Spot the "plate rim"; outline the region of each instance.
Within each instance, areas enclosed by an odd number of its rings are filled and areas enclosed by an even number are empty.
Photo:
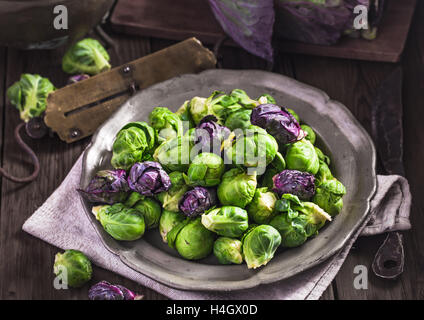
[[[345,114],[360,131],[362,135],[367,141],[371,149],[371,168],[370,187],[367,193],[368,195],[364,201],[363,213],[361,217],[350,231],[340,243],[330,249],[327,253],[312,261],[307,265],[303,264],[291,269],[290,274],[278,274],[274,273],[270,275],[257,273],[246,279],[233,281],[189,279],[164,272],[153,271],[148,268],[143,268],[133,263],[134,256],[134,252],[124,247],[111,237],[102,233],[98,223],[90,217],[91,213],[87,208],[87,201],[80,196],[86,216],[95,229],[106,249],[118,256],[122,262],[131,268],[144,275],[163,284],[178,289],[186,290],[209,291],[228,291],[248,289],[255,287],[262,284],[267,284],[286,279],[315,266],[328,259],[342,249],[355,233],[362,224],[367,216],[370,209],[370,204],[377,188],[376,161],[376,148],[369,134],[347,107],[341,103],[332,99],[322,90],[301,82],[297,80],[283,75],[265,71],[248,69],[239,70],[223,69],[210,69],[197,74],[184,74],[159,83],[143,90],[144,91],[173,82],[177,79],[182,79],[218,73],[257,73],[258,75],[269,76],[283,80],[290,83],[299,88],[309,90],[319,95],[323,100],[326,105],[331,105],[342,110]],[[100,131],[113,119],[113,115],[100,126],[99,126],[93,135],[90,142],[84,152],[80,182],[81,188],[85,177],[85,169],[89,152],[97,138]],[[114,114],[133,100],[137,94],[125,102],[116,110]]]

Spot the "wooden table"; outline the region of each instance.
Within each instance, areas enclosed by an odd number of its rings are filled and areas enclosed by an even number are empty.
[[[375,253],[385,236],[374,236],[358,240],[333,283],[325,292],[321,299],[424,299],[424,234],[419,229],[424,226],[424,131],[423,127],[424,111],[424,2],[420,0],[401,65],[404,69],[403,108],[405,151],[404,159],[406,171],[414,198],[411,215],[413,229],[404,233],[406,256],[405,270],[401,277],[394,281],[378,279],[369,268],[369,290],[355,290],[353,286],[354,275],[353,270],[356,265],[364,265],[370,267]],[[20,229],[23,223],[46,199],[59,185],[90,140],[88,139],[68,145],[57,138],[46,138],[36,141],[26,140],[39,156],[42,169],[40,176],[35,182],[27,185],[14,184],[4,179],[0,180],[1,196],[0,239],[0,299],[87,299],[88,285],[80,289],[66,290],[54,290],[53,285],[53,257],[59,250],[25,233]],[[366,129],[370,132],[370,109],[377,86],[396,66],[391,64],[364,62],[288,54],[278,56],[274,71],[289,76],[326,91],[331,98],[341,101],[352,111]],[[58,88],[66,83],[67,76],[61,71],[61,58],[64,50],[24,52],[12,49],[0,48],[0,99],[2,107],[0,115],[1,166],[18,175],[26,175],[31,167],[27,158],[16,145],[13,136],[13,130],[19,121],[18,113],[5,97],[5,90],[25,72],[41,74],[51,79]],[[169,45],[171,41],[111,35],[120,44],[121,58],[111,57],[114,66],[150,53]],[[235,69],[265,69],[266,63],[237,48],[224,48],[223,67]],[[122,284],[144,295],[146,299],[165,299],[162,295],[103,269],[94,266],[94,277],[91,283],[103,280]]]

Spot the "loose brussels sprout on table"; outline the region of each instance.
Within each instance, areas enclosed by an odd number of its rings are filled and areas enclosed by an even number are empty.
[[[20,114],[20,118],[27,123],[32,118],[41,116],[46,109],[47,101],[47,95],[56,89],[49,79],[41,77],[40,75],[34,74],[22,74],[20,80],[14,83],[7,91],[7,95],[12,104],[17,108]]]
[[[109,70],[111,66],[109,62],[110,58],[107,52],[97,39],[87,38],[78,42],[69,49],[64,56],[62,62],[62,69],[67,73],[73,74],[80,73],[86,73],[92,75],[98,74],[103,71]]]
[[[214,242],[213,252],[216,257],[221,264],[241,264],[243,261],[242,248],[242,244],[240,240],[226,237],[220,237]]]
[[[221,264],[240,264],[244,261],[248,268],[256,268],[266,265],[273,257],[278,247],[297,247],[318,233],[325,223],[341,211],[346,188],[334,176],[329,168],[330,160],[315,144],[317,137],[313,129],[305,124],[300,125],[298,116],[293,110],[278,106],[272,96],[264,94],[256,100],[250,98],[246,92],[238,88],[227,94],[216,90],[208,97],[194,97],[186,102],[174,113],[165,107],[155,107],[149,117],[150,125],[145,122],[133,122],[126,125],[118,132],[113,145],[112,166],[116,169],[99,171],[86,188],[78,191],[90,202],[107,204],[91,208],[94,214],[107,233],[119,241],[133,241],[141,238],[147,229],[158,229],[163,241],[178,252],[182,258],[190,260],[202,259],[213,253]],[[124,299],[123,291],[116,286],[101,282],[92,288],[92,296],[101,299]],[[189,121],[188,127],[183,129],[183,121]]]
[[[63,283],[67,283],[71,287],[80,287],[90,280],[92,276],[92,266],[90,261],[81,251],[69,249],[62,253],[57,253],[55,257],[54,268],[54,272],[56,276],[62,276]]]

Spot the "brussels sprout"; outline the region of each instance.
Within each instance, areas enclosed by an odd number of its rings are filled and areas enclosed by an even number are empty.
[[[20,80],[14,83],[7,91],[7,95],[12,104],[19,110],[20,117],[23,121],[28,122],[32,118],[41,116],[46,108],[46,100],[49,93],[55,90],[54,86],[48,79],[36,74],[22,74]]]
[[[281,237],[279,232],[273,227],[269,225],[260,225],[250,230],[243,238],[242,241],[242,249],[244,258],[249,269],[255,269],[261,266],[265,265],[273,258],[274,254],[281,242]]]
[[[296,112],[292,109],[288,108],[286,108],[289,113],[295,118],[298,123],[300,123],[300,119]]]
[[[162,107],[157,107],[152,110],[149,116],[149,121],[152,127],[157,130],[159,139],[161,142],[183,135],[183,124],[180,118],[177,114],[172,113],[168,108]]]
[[[251,99],[244,90],[238,89],[234,89],[230,94],[230,96],[235,98],[237,102],[243,106],[244,107],[250,109],[252,109],[259,105],[258,101]]]
[[[162,214],[159,221],[159,231],[162,238],[165,243],[167,243],[167,234],[177,225],[181,222],[185,220],[185,216],[178,212],[174,212],[166,210],[163,210]]]
[[[190,156],[194,143],[194,139],[192,135],[184,135],[176,137],[161,144],[155,151],[153,155],[153,158],[160,163],[166,170],[171,171],[176,171],[187,172],[190,162]]]
[[[217,117],[209,115],[203,118],[200,122],[195,131],[196,141],[196,147],[200,148],[201,152],[211,152],[220,155],[221,153],[221,143],[229,136],[231,132],[227,127],[219,125],[217,122]]]
[[[303,139],[290,145],[287,150],[285,158],[288,169],[294,170],[298,170],[304,172],[308,172],[312,174],[317,174],[319,167],[319,159],[313,146],[310,141]]]
[[[252,125],[243,131],[243,134],[236,135],[235,139],[232,140],[232,146],[230,146],[225,141],[224,146],[226,157],[232,160],[233,164],[242,165],[249,168],[255,168],[258,175],[263,174],[267,165],[272,162],[275,157],[278,150],[278,145],[275,139],[264,130],[262,128]],[[229,139],[231,139],[230,135]]]
[[[281,247],[296,247],[302,245],[306,241],[308,237],[305,230],[303,226],[296,221],[293,221],[293,219],[290,219],[287,214],[280,214],[271,219],[270,225],[276,229],[280,233],[281,237]]]
[[[286,193],[289,193],[298,196],[300,199],[307,200],[311,199],[315,193],[315,179],[313,175],[309,173],[295,170],[284,170],[278,174],[273,177],[273,188],[272,190],[281,196]]]
[[[186,176],[184,176],[187,184],[191,186],[204,186],[209,187],[218,185],[220,183],[222,174],[224,173],[225,167],[223,159],[219,156],[213,153],[201,153],[195,157],[189,167],[188,172]]]
[[[151,198],[146,198],[140,201],[134,206],[134,210],[135,209],[143,215],[146,228],[149,229],[154,228],[158,226],[161,214],[161,207],[156,201]]]
[[[110,58],[107,52],[98,40],[87,38],[78,42],[69,49],[65,54],[62,60],[62,67],[63,71],[70,74],[85,73],[92,75],[111,69]]]
[[[311,201],[315,203],[325,211],[332,216],[337,215],[341,210],[343,206],[343,202],[342,198],[346,193],[346,189],[343,184],[339,181],[334,178],[329,180],[325,180],[317,187],[315,195]]]
[[[263,94],[257,99],[260,104],[276,104],[276,100],[271,95],[267,94]]]
[[[178,171],[173,171],[169,175],[171,182],[171,186],[169,190],[161,193],[157,196],[158,200],[162,203],[162,207],[168,211],[179,212],[179,203],[184,194],[188,191],[189,188],[185,182],[183,173]]]
[[[277,152],[275,157],[273,161],[271,162],[271,166],[273,167],[279,172],[283,171],[286,167],[286,163],[284,158],[280,152]]]
[[[188,123],[187,129],[188,128],[189,129],[194,127],[195,125],[190,113],[190,108],[189,110],[190,105],[190,101],[188,100],[183,103],[183,105],[175,112],[176,116],[177,114],[183,122],[183,128],[184,126],[184,122]]]
[[[330,158],[328,156],[324,155],[324,154],[319,148],[315,147],[314,148],[315,150],[319,159],[319,160],[324,162],[328,165],[330,165]]]
[[[266,187],[271,190],[272,190],[274,186],[273,181],[273,177],[279,173],[280,171],[269,165],[267,168],[267,169],[263,175],[261,176],[260,187]]]
[[[139,300],[144,297],[137,295],[128,289],[120,285],[113,285],[106,281],[102,281],[90,287],[88,294],[89,300]]]
[[[245,129],[251,125],[250,118],[251,116],[252,110],[243,108],[243,109],[238,110],[228,115],[225,122],[225,126],[229,128],[230,130],[241,129]]]
[[[184,194],[180,201],[179,206],[180,211],[185,215],[189,217],[194,217],[203,213],[210,208],[216,203],[216,196],[214,188],[209,190],[202,187],[195,187],[195,188],[185,193]]]
[[[315,176],[315,185],[318,186],[324,181],[326,180],[330,180],[334,178],[326,162],[320,160],[319,162],[320,166],[316,175]]]
[[[252,201],[247,206],[247,210],[249,217],[253,221],[258,224],[266,224],[272,219],[275,214],[275,204],[277,200],[276,195],[272,192],[268,191],[268,188],[257,188],[254,196]]]
[[[143,215],[135,209],[126,207],[120,203],[112,205],[96,206],[92,208],[92,212],[100,222],[107,233],[117,240],[131,241],[139,239],[143,236],[145,229],[145,224]]]
[[[240,264],[243,262],[242,249],[242,245],[241,241],[236,239],[225,237],[220,237],[214,242],[213,252],[216,257],[221,264]]]
[[[144,196],[137,192],[134,191],[130,193],[130,194],[124,203],[125,206],[128,207],[134,207],[137,203],[138,202],[145,199],[145,196]]]
[[[290,114],[286,108],[271,104],[263,104],[253,109],[251,116],[251,123],[264,129],[278,141],[279,145],[283,146],[283,145],[301,140],[304,136],[304,132],[301,129],[298,121]]]
[[[112,150],[113,152],[111,163],[114,168],[124,169],[126,170],[130,169],[133,164],[147,159],[155,147],[157,140],[156,134],[154,129],[144,122],[134,122],[126,125],[119,131],[115,139]]]
[[[130,189],[139,193],[145,196],[152,196],[161,192],[169,190],[171,186],[171,181],[167,173],[163,169],[160,163],[152,161],[146,161],[142,163],[135,163],[131,168],[128,178],[128,184]]]
[[[319,229],[323,227],[326,221],[332,221],[331,216],[316,204],[311,202],[302,202],[302,206],[295,206],[293,207],[301,213],[296,219],[304,226],[307,236],[309,237],[316,234]]]
[[[310,141],[313,144],[315,144],[316,139],[316,135],[312,128],[310,126],[303,124],[302,123],[301,128],[306,134],[305,139]]]
[[[97,172],[95,176],[90,182],[86,189],[76,189],[80,194],[90,202],[100,202],[110,204],[125,201],[128,195],[129,187],[126,178],[126,174],[125,170],[102,170]]]
[[[222,177],[222,181],[218,187],[217,192],[218,198],[222,205],[230,205],[237,206],[243,208],[252,201],[256,188],[257,184],[256,173],[250,175],[246,173],[243,169],[239,168],[236,168],[226,171]]]
[[[66,282],[70,287],[80,287],[90,280],[92,276],[92,266],[90,260],[80,251],[70,249],[72,250],[67,250],[63,253],[57,253],[55,257],[54,268],[54,274],[57,276],[61,275],[64,283]]]
[[[238,207],[230,206],[224,206],[220,208],[213,209],[209,211],[201,216],[201,221],[204,226],[209,230],[214,232],[221,236],[234,237],[240,237],[248,227],[248,215],[246,211]]]
[[[208,230],[203,226],[199,217],[193,220],[188,218],[184,221],[174,227],[168,235],[168,243],[171,247],[175,248],[182,257],[186,259],[193,260],[201,259],[209,255],[213,251],[214,237],[212,232]],[[177,230],[175,233],[174,229]]]
[[[207,98],[199,97],[195,97],[190,100],[189,107],[189,112],[190,116],[195,124],[196,125],[200,123],[201,119],[202,119],[209,114],[208,106],[206,103]]]

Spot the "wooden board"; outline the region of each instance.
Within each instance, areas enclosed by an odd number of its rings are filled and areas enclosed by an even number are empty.
[[[198,37],[201,41],[207,44],[214,44],[224,35],[223,31],[213,14],[206,0],[178,0],[178,4],[173,0],[140,0],[136,1],[130,0],[119,0],[111,17],[111,24],[114,31],[142,36],[148,36],[167,39],[180,40],[194,36]],[[398,62],[402,54],[415,8],[416,0],[390,0],[380,27],[377,39],[370,41],[362,39],[356,39],[345,37],[337,44],[332,46],[321,46],[285,40],[278,40],[275,45],[279,51],[342,58],[377,61]],[[225,44],[235,45],[232,41]]]

